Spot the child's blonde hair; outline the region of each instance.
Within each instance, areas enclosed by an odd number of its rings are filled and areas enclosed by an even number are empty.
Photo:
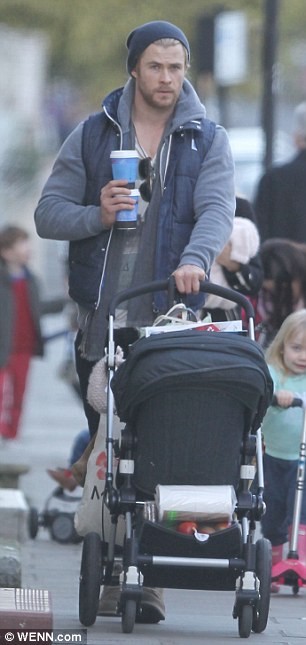
[[[266,359],[268,363],[281,370],[284,371],[285,367],[283,358],[284,344],[293,337],[292,336],[301,331],[306,337],[306,309],[301,309],[291,314],[285,319],[275,337],[266,352]]]

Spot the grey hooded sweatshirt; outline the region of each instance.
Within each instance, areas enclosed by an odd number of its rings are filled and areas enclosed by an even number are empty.
[[[216,126],[215,136],[210,149],[202,164],[195,188],[193,201],[195,224],[188,243],[183,251],[178,266],[190,264],[202,267],[207,274],[213,261],[223,248],[231,233],[235,209],[234,168],[232,156],[226,132],[221,126]],[[86,172],[82,156],[82,142],[83,122],[71,134],[63,145],[56,160],[51,174],[44,188],[35,213],[36,230],[41,237],[59,240],[78,240],[99,234],[103,230],[100,207],[95,205],[83,205],[86,185]],[[191,84],[185,79],[179,99],[172,117],[168,122],[157,154],[158,162],[159,194],[153,195],[154,211],[158,212],[158,205],[164,186],[171,145],[172,134],[187,122],[205,117],[205,110]],[[121,135],[120,148],[135,148],[134,132],[131,122],[131,112],[134,90],[134,80],[130,79],[125,87],[119,103],[117,117]],[[98,312],[89,316],[88,312],[80,311],[80,327],[88,332],[85,356],[92,360],[98,359],[103,353],[103,335],[101,331],[101,318]],[[106,274],[106,285],[112,263],[111,258],[107,261],[109,270]],[[105,310],[106,303],[102,295],[99,308]],[[153,206],[150,202],[148,214]]]

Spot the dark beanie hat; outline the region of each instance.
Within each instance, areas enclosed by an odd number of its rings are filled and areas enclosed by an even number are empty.
[[[149,45],[162,38],[172,38],[180,41],[187,51],[189,62],[190,56],[190,49],[188,41],[184,33],[176,26],[166,21],[152,21],[142,25],[133,30],[129,35],[126,43],[128,50],[127,65],[127,69],[129,73],[134,69],[138,59],[143,52]]]

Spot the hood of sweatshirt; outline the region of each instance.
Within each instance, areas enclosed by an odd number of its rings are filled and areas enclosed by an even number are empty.
[[[185,79],[174,111],[166,127],[164,135],[168,136],[180,128],[192,128],[199,129],[200,125],[196,122],[206,117],[206,111],[191,83]],[[124,87],[115,90],[106,96],[102,104],[103,109],[110,119],[114,121],[120,127],[123,136],[130,131],[130,122],[135,83],[134,79],[129,79]]]

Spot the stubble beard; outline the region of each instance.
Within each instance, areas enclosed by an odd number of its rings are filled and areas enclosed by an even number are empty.
[[[161,100],[153,98],[159,92],[150,93],[146,92],[143,88],[139,87],[139,92],[141,96],[143,101],[147,104],[147,106],[161,113],[167,112],[171,113],[174,109],[178,99],[178,98],[172,91],[169,95],[170,100],[168,99],[165,103]],[[168,94],[167,97],[168,98]]]

